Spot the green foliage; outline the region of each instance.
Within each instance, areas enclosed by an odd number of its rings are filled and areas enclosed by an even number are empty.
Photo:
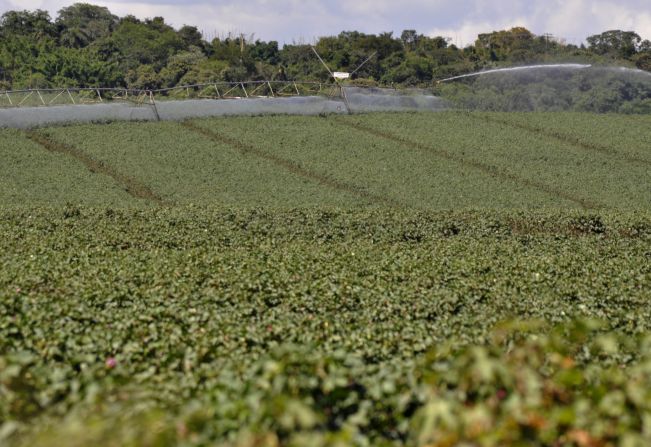
[[[266,79],[329,80],[330,76],[307,44],[288,44],[280,48],[277,41],[262,41],[251,35],[230,35],[207,42],[195,26],[186,25],[175,31],[160,16],[142,21],[133,16],[116,17],[107,8],[84,3],[76,3],[60,10],[57,18],[53,22],[46,11],[8,11],[0,20],[0,82],[12,88],[43,86],[87,86],[153,88],[160,86],[175,86],[186,82],[235,81]],[[343,31],[339,35],[320,37],[315,46],[333,70],[353,72],[366,62],[355,74],[353,81],[362,80],[364,85],[376,83],[385,85],[428,86],[438,79],[497,66],[543,62],[578,60],[623,65],[634,65],[649,72],[648,57],[651,45],[633,32],[616,30],[589,37],[590,48],[567,45],[550,35],[536,36],[524,27],[481,34],[473,44],[460,49],[443,36],[428,37],[413,30],[404,30],[398,38],[391,33],[367,34],[356,31]],[[65,59],[66,63],[44,66],[42,55],[51,55],[58,61]],[[626,110],[646,110],[636,104]],[[82,70],[90,61],[89,70]],[[184,61],[179,68],[179,58]]]
[[[521,62],[529,58],[528,54],[540,52],[541,48],[537,47],[541,42],[528,30],[521,27],[516,27],[509,30],[505,30],[479,35],[475,44],[476,51],[487,59],[493,61],[499,61],[510,60],[514,62]],[[551,45],[558,46],[556,42],[551,42]]]
[[[651,281],[651,247],[649,116],[568,113],[445,113],[318,117],[240,117],[173,123],[114,123],[0,132],[0,266],[0,444],[10,447],[81,446],[117,447],[218,446],[379,446],[522,445],[556,446],[647,445],[651,440],[651,310],[647,304]],[[170,57],[170,74],[199,52],[193,50]]]
[[[651,279],[648,263],[651,217],[647,213],[451,212],[236,209],[189,207],[143,210],[71,207],[3,211],[0,223],[0,294],[0,434],[7,445],[204,445],[438,445],[466,443],[552,445],[581,437],[615,445],[632,438],[644,443],[648,414],[650,316],[646,298]],[[540,323],[500,326],[500,321],[523,317]],[[592,227],[599,221],[600,232],[575,232],[577,222]],[[570,321],[589,318],[608,322],[600,327]]]
[[[290,207],[319,204],[348,207],[364,205],[365,201],[358,198],[351,192],[333,190],[320,184],[317,180],[306,178],[281,165],[269,163],[265,158],[234,145],[212,141],[175,123],[116,123],[104,126],[91,125],[48,129],[47,133],[52,139],[77,147],[131,177],[137,178],[158,192],[170,202],[178,204],[217,204],[234,206],[259,205]],[[179,138],[183,139],[183,149],[179,150]],[[122,140],[119,146],[115,144],[115,140]],[[124,139],[125,130],[130,137]]]
[[[205,56],[199,48],[193,47],[188,51],[178,53],[171,57],[169,59],[167,66],[161,70],[160,75],[163,81],[165,87],[172,87],[176,85],[190,72],[196,67],[206,60]],[[193,82],[188,83],[193,85]]]
[[[76,3],[70,6],[62,8],[58,13],[58,17],[56,23],[60,30],[60,42],[65,46],[73,48],[82,48],[87,46],[97,40],[103,38],[108,37],[113,30],[118,21],[118,17],[111,14],[108,8],[85,3]]]
[[[597,35],[590,36],[586,39],[589,45],[589,50],[601,55],[609,55],[614,58],[630,58],[636,54],[642,41],[641,37],[636,33],[632,31],[610,30]]]
[[[634,59],[637,68],[650,72],[651,72],[651,50],[647,50],[639,53]]]
[[[590,114],[484,113],[444,113],[440,114],[394,114],[364,115],[348,119],[370,129],[369,133],[390,138],[393,148],[405,155],[389,157],[395,166],[401,166],[410,154],[418,154],[418,163],[422,166],[429,162],[438,167],[428,177],[416,170],[402,169],[416,177],[401,179],[414,197],[424,193],[425,182],[418,177],[426,178],[430,185],[436,181],[429,178],[436,176],[448,187],[441,185],[433,195],[421,201],[432,204],[442,195],[461,206],[472,196],[473,206],[492,204],[496,207],[587,206],[626,209],[648,208],[651,198],[647,180],[637,180],[647,178],[651,161],[648,145],[648,117],[644,116],[632,122],[629,117],[615,116],[596,117]],[[445,179],[443,169],[448,165],[455,174]],[[468,190],[472,183],[483,186]],[[423,186],[415,188],[416,181]],[[347,157],[345,163],[353,163]]]
[[[28,203],[34,205],[63,205],[67,203],[84,203],[89,205],[135,206],[139,203],[107,177],[93,174],[80,163],[66,156],[49,152],[27,138],[20,132],[12,130],[3,130],[0,134],[0,149],[4,159],[0,166],[0,202],[5,206],[20,206]]]
[[[426,356],[429,369],[423,372],[425,383],[429,384],[429,399],[415,416],[411,440],[414,445],[457,445],[463,443],[486,445],[518,445],[524,443],[532,445],[644,445],[650,441],[647,423],[651,411],[646,387],[651,377],[651,361],[649,350],[650,336],[634,338],[624,337],[616,333],[597,333],[595,323],[583,321],[570,326],[560,326],[543,335],[532,329],[537,326],[516,324],[505,330],[498,330],[491,346],[439,349]],[[611,358],[621,352],[622,347],[633,348],[642,354],[639,364],[626,369]],[[503,342],[512,339],[506,355]]]
[[[205,43],[202,36],[197,27],[188,25],[183,25],[178,31],[179,36],[180,36],[184,43],[185,47],[189,48],[192,47],[202,47]]]
[[[13,36],[27,36],[39,39],[47,37],[54,37],[56,34],[56,28],[52,22],[48,12],[39,9],[34,11],[8,11],[4,13],[0,19],[0,28],[3,38],[7,39]]]
[[[126,75],[125,79],[129,88],[138,89],[157,89],[161,88],[163,81],[152,65],[140,65],[134,70],[130,70]]]
[[[146,22],[127,20],[122,20],[110,37],[110,42],[115,48],[120,58],[120,65],[126,69],[136,70],[142,65],[152,65],[158,70],[166,65],[169,57],[183,48],[184,43],[180,36],[175,32],[173,28],[165,24],[162,20],[154,20]]]
[[[440,95],[455,103],[458,107],[469,110],[502,111],[575,111],[599,113],[648,113],[644,105],[651,97],[651,76],[645,72],[627,71],[604,67],[595,67],[589,70],[568,71],[547,69],[538,71],[504,73],[483,75],[475,80],[439,86],[438,91]]]
[[[424,209],[503,209],[578,208],[650,209],[651,195],[649,188],[649,117],[566,113],[471,113],[445,112],[416,114],[385,113],[343,117],[235,117],[192,121],[188,127],[173,122],[150,123],[114,123],[106,125],[79,125],[35,131],[56,144],[63,143],[130,179],[137,179],[168,203],[238,206],[268,206],[288,208],[309,206],[350,207],[398,207]],[[0,190],[6,204],[22,204],[25,196],[58,203],[98,204],[94,199],[105,194],[105,186],[95,185],[85,201],[84,188],[72,188],[67,199],[64,188],[54,188],[52,194],[31,185],[34,177],[42,178],[43,164],[32,161],[13,161],[4,165],[8,180]],[[32,153],[22,150],[23,140],[16,131],[1,131],[1,144],[12,158]],[[47,150],[28,143],[35,158]],[[62,176],[78,172],[72,166],[57,173]],[[118,181],[116,188],[129,188]]]
[[[432,80],[433,69],[432,62],[429,58],[415,55],[409,55],[400,65],[388,71],[383,78],[384,81],[391,83],[410,85],[417,85],[424,80]]]

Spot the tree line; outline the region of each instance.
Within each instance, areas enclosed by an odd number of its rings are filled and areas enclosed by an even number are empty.
[[[137,89],[153,89],[220,81],[262,80],[327,80],[329,75],[307,44],[295,43],[280,46],[277,41],[263,41],[250,36],[232,35],[207,42],[196,27],[187,25],[175,30],[161,17],[141,20],[131,15],[119,18],[104,7],[83,3],[77,3],[60,10],[55,20],[44,10],[7,11],[0,18],[0,89],[63,87],[125,87]],[[336,70],[352,71],[371,55],[371,59],[356,74],[356,83],[371,85],[430,85],[438,79],[501,65],[571,61],[624,65],[651,71],[651,43],[632,31],[612,30],[586,38],[587,45],[571,45],[547,35],[538,36],[522,27],[479,35],[474,43],[461,49],[442,36],[431,37],[407,29],[397,36],[392,33],[366,34],[355,31],[345,31],[336,36],[322,37],[314,45],[326,62]]]

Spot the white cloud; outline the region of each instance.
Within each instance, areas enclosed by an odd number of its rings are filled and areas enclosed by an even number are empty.
[[[489,2],[482,0],[220,0],[138,0],[134,2],[126,0],[85,0],[107,7],[117,15],[133,14],[140,18],[163,16],[167,22],[177,27],[187,24],[194,25],[208,34],[234,32],[255,33],[257,38],[287,42],[302,39],[308,41],[320,36],[337,34],[344,30],[357,30],[370,33],[393,31],[398,34],[404,29],[415,29],[423,33],[448,36],[463,44],[471,44],[479,33],[519,26],[527,27],[536,34],[550,33],[578,44],[590,35],[610,29],[622,29],[638,31],[644,38],[651,39],[651,2],[644,0],[496,0]],[[0,12],[11,9],[47,9],[54,18],[58,10],[73,3],[69,0],[0,0]]]
[[[551,0],[544,2],[531,2],[528,8],[507,8],[508,4],[519,3],[503,1],[497,3],[499,14],[492,14],[486,9],[468,14],[459,21],[444,27],[435,27],[428,30],[428,35],[441,35],[450,37],[466,45],[473,42],[478,34],[495,30],[508,29],[515,26],[523,26],[538,34],[549,33],[570,43],[581,44],[590,35],[613,29],[634,30],[644,38],[651,39],[651,5],[641,3],[636,0],[618,2],[612,1],[564,0]]]
[[[42,9],[50,11],[58,6],[59,3],[67,3],[65,2],[59,2],[55,1],[51,2],[47,2],[39,0],[26,0],[22,1],[10,0],[0,0],[0,14],[10,10],[31,10]]]
[[[554,0],[539,8],[536,15],[536,26],[575,43],[584,41],[587,36],[612,29],[619,29],[636,31],[644,38],[651,38],[649,23],[651,19],[651,5],[638,4],[635,0],[618,2],[614,1],[563,0]]]
[[[474,22],[470,21],[461,23],[461,25],[453,28],[433,28],[425,34],[432,37],[439,36],[450,38],[452,43],[459,47],[464,47],[473,44],[479,34],[516,27],[521,27],[529,28],[528,21],[524,18],[516,18],[500,22]]]

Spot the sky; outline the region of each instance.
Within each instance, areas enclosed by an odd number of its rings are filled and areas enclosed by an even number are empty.
[[[449,37],[458,47],[473,43],[478,34],[522,25],[538,35],[548,33],[577,45],[583,42],[587,36],[612,29],[634,30],[645,39],[651,39],[651,0],[374,0],[140,0],[136,1],[116,0],[90,0],[89,3],[105,6],[118,16],[130,14],[140,18],[163,16],[166,22],[178,28],[186,24],[197,26],[208,40],[231,33],[251,35],[262,40],[275,40],[281,43],[310,42],[321,36],[335,35],[344,30],[353,30],[369,33],[393,31],[398,37],[403,29],[414,29],[425,35]],[[0,13],[10,10],[45,9],[55,18],[58,10],[76,2],[61,0],[0,0]]]

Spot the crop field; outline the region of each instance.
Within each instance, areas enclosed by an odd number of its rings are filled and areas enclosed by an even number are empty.
[[[384,114],[314,117],[245,117],[166,123],[114,123],[0,132],[0,424],[0,445],[23,446],[494,446],[509,445],[572,446],[649,445],[651,433],[651,118],[576,114],[444,113],[430,114]]]
[[[446,112],[431,114],[377,114],[348,117],[257,117],[198,120],[181,123],[119,123],[38,129],[28,132],[0,131],[0,145],[9,157],[3,168],[0,198],[5,205],[44,204],[115,205],[181,205],[260,206],[282,208],[323,206],[348,208],[371,207],[411,208],[427,210],[446,209],[651,209],[651,118],[642,117],[594,116],[586,114],[503,114]]]

